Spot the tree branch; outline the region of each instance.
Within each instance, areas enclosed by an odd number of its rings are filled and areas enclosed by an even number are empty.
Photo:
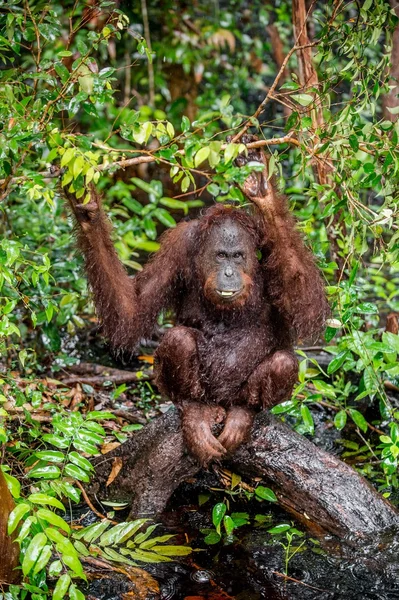
[[[149,163],[159,161],[175,166],[173,164],[152,154],[147,154],[127,159],[123,159],[109,163],[96,166],[96,170],[101,172],[116,169],[121,169],[139,164]],[[285,136],[256,141],[247,145],[248,148],[252,148],[273,145],[289,143],[300,147],[300,142],[292,136],[292,133]],[[0,180],[0,187],[5,184],[10,185],[14,183],[20,183],[28,180],[32,177],[28,175],[24,175]],[[55,170],[50,170],[41,172],[34,174],[41,176],[45,179],[52,179],[60,177],[60,171],[58,168]],[[223,144],[220,149],[224,150],[227,146],[227,144]],[[184,150],[179,150],[178,154],[184,155]]]

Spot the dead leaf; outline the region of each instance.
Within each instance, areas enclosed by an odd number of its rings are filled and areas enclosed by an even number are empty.
[[[121,444],[118,442],[112,442],[104,444],[103,444],[101,448],[101,452],[102,454],[106,454],[111,451],[120,446]]]
[[[154,357],[149,355],[140,355],[142,356],[138,356],[138,359],[149,364],[154,364]]]
[[[121,457],[115,457],[113,463],[112,468],[110,474],[106,483],[106,487],[108,487],[115,479],[119,473],[123,465],[123,462]]]

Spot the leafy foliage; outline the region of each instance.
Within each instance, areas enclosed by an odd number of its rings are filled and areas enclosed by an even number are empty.
[[[245,149],[236,134],[249,126],[270,151],[268,167],[289,196],[300,227],[317,256],[326,279],[333,312],[322,343],[329,359],[324,362],[309,349],[299,349],[301,377],[292,399],[273,409],[303,434],[313,435],[321,405],[339,434],[345,457],[380,487],[386,496],[395,495],[399,452],[399,412],[391,395],[399,389],[398,334],[384,330],[387,313],[398,313],[398,268],[399,108],[382,106],[389,87],[389,58],[397,20],[387,0],[335,3],[316,2],[312,11],[313,63],[317,77],[308,86],[301,83],[298,53],[294,49],[292,3],[279,2],[273,7],[257,0],[250,5],[235,0],[223,5],[197,6],[147,0],[148,23],[139,2],[121,11],[114,2],[24,2],[9,0],[0,14],[0,112],[2,125],[0,131],[0,353],[1,357],[0,436],[11,462],[18,459],[27,470],[25,494],[8,466],[3,470],[17,503],[9,529],[18,531],[26,593],[39,600],[49,593],[46,575],[58,578],[52,597],[82,600],[73,578],[84,578],[80,557],[93,549],[112,560],[137,561],[145,552],[148,560],[168,560],[168,544],[136,529],[122,550],[109,541],[116,531],[107,520],[81,532],[80,540],[71,534],[70,525],[53,509],[62,510],[60,499],[80,500],[79,482],[85,483],[93,473],[89,459],[104,441],[105,429],[97,413],[60,410],[66,395],[56,387],[49,389],[41,378],[76,361],[69,342],[94,319],[71,234],[71,224],[62,199],[62,186],[87,202],[87,186],[95,184],[102,192],[115,228],[115,244],[122,261],[132,272],[139,270],[146,254],[158,250],[158,234],[209,201],[246,203],[239,186],[257,164],[238,169],[233,160]],[[214,509],[212,539],[230,536],[247,518],[227,513],[225,502]],[[275,61],[272,25],[288,63],[273,89],[280,68]],[[51,416],[46,433],[30,411],[44,406]],[[274,501],[272,490],[258,486],[249,496]],[[287,564],[292,553],[293,530],[285,540]],[[148,388],[141,387],[141,405],[147,407]],[[104,528],[100,536],[90,539],[95,526]],[[15,411],[24,422],[15,427]]]

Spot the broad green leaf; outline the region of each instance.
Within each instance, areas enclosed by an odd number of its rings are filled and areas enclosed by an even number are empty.
[[[149,549],[158,544],[160,544],[170,540],[172,538],[176,536],[176,534],[167,534],[167,535],[155,537],[148,540],[140,544],[140,549]]]
[[[69,586],[71,582],[71,578],[69,574],[67,573],[63,573],[57,581],[56,585],[53,592],[52,599],[55,600],[62,600],[65,596],[68,590]]]
[[[146,520],[144,519],[138,522],[136,521],[129,523],[121,523],[111,528],[103,534],[98,542],[100,545],[105,546],[112,545],[118,542],[126,541],[128,539],[137,531]]]
[[[29,512],[30,512],[31,508],[28,504],[24,503],[20,503],[13,509],[9,516],[8,523],[8,534],[10,535],[14,532],[22,518]]]
[[[135,536],[134,540],[134,544],[139,544],[149,538],[152,533],[158,526],[158,524],[155,524],[148,527],[145,532],[140,533]],[[128,545],[131,543],[129,541]]]
[[[214,526],[215,526],[217,533],[221,534],[220,533],[220,525],[226,512],[227,508],[226,509],[226,504],[222,503],[218,503],[213,507],[212,516],[212,521]]]
[[[51,545],[45,545],[43,548],[34,568],[33,573],[35,575],[44,568],[45,568],[49,561],[52,555],[52,550],[53,550]]]
[[[82,155],[78,155],[73,164],[72,170],[74,178],[75,179],[82,173],[85,163],[85,161]]]
[[[91,543],[95,542],[95,540],[101,536],[110,524],[109,520],[104,520],[86,527],[79,531],[73,533],[73,537],[76,539],[84,539],[87,543]]]
[[[210,151],[210,150],[209,146],[206,146],[202,148],[196,153],[194,160],[194,166],[197,167],[204,162],[208,158]]]
[[[350,408],[349,412],[352,418],[355,423],[363,432],[367,431],[368,427],[367,423],[364,417],[358,410]]]
[[[221,535],[219,534],[215,531],[216,532],[212,532],[209,534],[204,538],[204,542],[208,545],[214,545],[218,543],[221,539]]]
[[[61,159],[61,163],[60,163],[62,168],[66,166],[72,159],[75,156],[76,150],[75,148],[68,148],[64,153]]]
[[[148,551],[144,551],[139,549],[131,550],[121,549],[121,552],[125,553],[125,552],[135,560],[143,562],[153,563],[154,564],[164,562],[171,562],[172,559],[167,556]]]
[[[280,524],[268,530],[267,529],[268,533],[275,534],[280,534],[285,532],[291,529],[291,525],[287,524]]]
[[[162,197],[162,192],[161,192],[154,187],[138,178],[134,177],[131,180],[135,185],[141,189],[149,194],[153,194],[158,198]]]
[[[293,99],[301,105],[307,107],[305,106],[309,106],[313,101],[314,103],[314,97],[311,95],[303,93],[304,94],[295,94],[291,95],[292,100]]]
[[[306,427],[306,428],[309,433],[313,433],[314,431],[314,423],[312,415],[307,405],[303,404],[302,403],[301,410],[301,417],[302,415],[303,422]]]
[[[35,466],[29,471],[28,476],[32,478],[51,479],[55,479],[61,476],[61,472],[59,468],[55,465],[48,465],[46,466]]]
[[[39,451],[35,452],[35,456],[40,459],[43,460],[56,463],[60,463],[64,461],[65,460],[65,456],[62,452],[49,450],[44,450],[46,451]]]
[[[236,526],[234,521],[233,520],[229,515],[225,515],[223,519],[223,523],[226,533],[228,536],[232,535],[233,532]]]
[[[164,225],[167,227],[172,228],[176,226],[176,222],[175,220],[166,210],[161,208],[158,208],[154,210],[154,214],[159,221]]]
[[[25,577],[31,571],[42,551],[47,542],[47,537],[43,532],[39,532],[34,536],[29,545],[26,551],[22,564],[22,570]]]
[[[342,410],[340,410],[335,416],[334,420],[334,424],[337,430],[341,431],[345,426],[347,421],[347,415],[346,411]]]
[[[74,451],[73,451],[68,454],[68,459],[73,463],[82,469],[86,471],[94,471],[94,468],[91,462],[76,452]]]
[[[3,475],[6,482],[8,488],[14,499],[16,499],[20,498],[20,493],[21,485],[17,478],[13,476],[6,472],[3,472]]]
[[[190,129],[191,125],[189,120],[188,117],[184,116],[182,117],[181,128],[183,133],[187,132]]]
[[[58,515],[51,511],[47,509],[42,508],[37,511],[37,515],[39,519],[44,519],[49,523],[66,531],[66,533],[70,533],[70,528],[68,524]]]
[[[346,351],[341,352],[335,356],[328,366],[327,371],[328,374],[331,374],[338,370],[344,363],[346,359],[350,354],[348,350],[344,350]]]
[[[83,593],[77,588],[75,584],[72,583],[70,586],[69,591],[69,596],[71,600],[85,600],[85,597]]]
[[[233,159],[237,157],[239,150],[239,145],[234,143],[228,143],[224,151],[224,159],[225,163],[227,163]]]
[[[90,480],[90,476],[87,474],[88,473],[79,467],[73,464],[70,463],[65,466],[64,472],[71,477],[80,481],[87,482],[91,481]]]
[[[255,494],[260,498],[271,502],[277,502],[277,498],[274,492],[269,488],[261,486],[257,486],[255,490]]]
[[[187,546],[161,545],[157,545],[152,547],[152,551],[156,553],[160,554],[164,556],[186,556],[192,553],[192,548]]]
[[[63,566],[61,561],[60,560],[56,560],[51,563],[49,567],[48,572],[50,577],[56,577],[62,572]]]

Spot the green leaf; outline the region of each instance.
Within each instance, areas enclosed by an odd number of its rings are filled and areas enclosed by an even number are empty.
[[[50,577],[56,577],[62,572],[63,566],[61,561],[60,560],[56,560],[51,563],[49,567],[48,572]]]
[[[51,545],[46,545],[42,550],[34,568],[33,573],[35,575],[43,569],[45,568],[49,561],[52,555],[52,550],[53,550]]]
[[[255,495],[260,498],[271,502],[277,502],[277,498],[273,491],[269,488],[261,486],[257,486],[255,490]]]
[[[153,131],[153,126],[151,122],[146,122],[141,124],[140,125],[140,129],[133,132],[133,138],[137,143],[141,145],[147,142]],[[174,136],[169,136],[172,137]]]
[[[152,551],[165,556],[186,556],[192,553],[192,548],[187,546],[169,545],[160,545],[158,546],[153,546]]]
[[[51,511],[47,509],[42,508],[37,511],[37,517],[45,520],[49,523],[59,528],[63,529],[66,533],[70,533],[70,529],[69,525],[65,522],[63,518]]]
[[[161,223],[167,227],[172,228],[176,226],[176,222],[174,218],[164,209],[160,208],[158,208],[154,210],[154,214]]]
[[[154,187],[154,188],[149,184],[136,177],[134,177],[130,179],[134,184],[135,185],[141,189],[149,194],[153,194],[158,198],[162,197],[162,192]]]
[[[139,544],[149,538],[152,533],[158,526],[158,524],[155,524],[148,527],[145,532],[140,533],[135,536],[134,540],[134,544]],[[128,545],[131,543],[129,541]]]
[[[223,520],[223,524],[227,535],[229,536],[232,535],[233,532],[236,526],[234,521],[233,520],[229,515],[225,515]]]
[[[347,421],[347,415],[346,411],[342,410],[340,410],[335,416],[334,420],[334,424],[337,430],[341,431],[345,426]]]
[[[55,465],[48,465],[46,466],[36,466],[31,469],[27,475],[31,478],[54,479],[61,477],[61,472],[59,468]]]
[[[3,472],[3,475],[6,482],[8,488],[14,499],[16,499],[20,498],[20,491],[21,485],[18,479],[6,472]]]
[[[158,536],[150,539],[140,544],[140,548],[143,549],[149,549],[158,544],[163,543],[170,540],[172,538],[176,536],[176,534],[167,534],[163,536]]]
[[[313,380],[312,382],[315,388],[328,398],[335,398],[336,396],[335,390],[334,387],[329,384],[328,384],[321,380]]]
[[[171,562],[172,559],[166,556],[161,555],[147,551],[142,551],[138,549],[136,550],[131,550],[121,549],[121,553],[129,555],[136,560],[148,563],[152,563],[154,564],[164,562]],[[104,551],[108,552],[111,550],[107,547]]]
[[[22,564],[22,570],[25,577],[31,571],[38,558],[47,542],[47,537],[43,532],[39,532],[34,536],[29,545],[26,551]]]
[[[301,105],[305,107],[310,105],[314,100],[314,96],[307,94],[303,93],[305,94],[295,94],[291,95],[292,100],[293,99]]]
[[[373,303],[366,302],[358,305],[355,309],[356,312],[363,314],[378,314],[378,307]]]
[[[215,526],[217,533],[221,534],[220,533],[220,525],[226,512],[227,508],[225,504],[223,503],[218,503],[213,507],[212,516],[212,521],[214,526]]]
[[[291,525],[287,524],[280,524],[266,531],[271,534],[280,534],[285,532],[291,529]]]
[[[327,371],[328,374],[331,374],[338,370],[344,363],[346,359],[350,354],[348,350],[345,350],[336,355],[333,360],[332,360],[328,366]]]
[[[184,133],[190,130],[191,124],[188,118],[189,117],[183,116],[182,118],[181,125],[181,129],[183,133]]]
[[[399,354],[399,335],[391,333],[392,332],[384,332],[382,336],[382,338],[383,342],[389,346],[391,350]]]
[[[68,459],[73,463],[82,469],[91,472],[89,471],[94,471],[94,468],[91,462],[77,453],[73,451],[68,454]]]
[[[64,153],[61,159],[61,167],[65,167],[74,157],[76,152],[76,149],[74,148],[68,148]]]
[[[71,578],[69,574],[65,573],[66,574],[61,575],[57,582],[53,592],[52,599],[55,600],[62,600],[65,596],[67,592],[71,582]]]
[[[234,143],[228,143],[224,151],[224,159],[225,163],[229,162],[233,159],[237,157],[239,150],[239,145]]]
[[[24,503],[20,503],[13,509],[9,516],[8,523],[8,535],[10,535],[14,532],[22,518],[29,512],[30,512],[31,508],[28,504]]]
[[[43,451],[38,451],[34,453],[37,458],[51,462],[57,463],[61,463],[65,460],[65,456],[62,452],[47,450]]]
[[[93,543],[96,539],[100,537],[110,524],[109,520],[104,520],[86,527],[79,531],[72,534],[75,539],[84,539],[88,543]]]
[[[367,431],[368,427],[367,423],[364,417],[358,410],[350,408],[349,411],[351,417],[355,423],[363,432]]]
[[[118,542],[119,543],[128,539],[137,531],[146,520],[144,519],[142,520],[134,521],[130,523],[121,523],[111,528],[102,535],[98,543],[103,546],[113,545]]]
[[[196,153],[194,160],[194,166],[197,167],[206,160],[207,160],[208,156],[209,156],[210,150],[209,146],[206,146],[202,148]]]
[[[216,532],[212,532],[209,534],[204,538],[204,542],[208,545],[214,545],[218,543],[221,539],[221,535],[219,534],[215,531]]]
[[[314,431],[314,423],[312,415],[307,405],[303,404],[302,403],[301,410],[301,415],[305,426],[308,432],[312,434]]]
[[[75,179],[82,173],[85,163],[84,159],[82,155],[78,155],[73,164],[72,170],[74,179]]]
[[[86,482],[86,483],[90,481],[90,476],[87,474],[88,473],[79,467],[73,464],[70,463],[65,466],[64,472],[71,477],[80,481]]]
[[[83,593],[77,588],[75,584],[72,583],[70,586],[69,590],[69,594],[70,600],[85,600],[85,597]]]

